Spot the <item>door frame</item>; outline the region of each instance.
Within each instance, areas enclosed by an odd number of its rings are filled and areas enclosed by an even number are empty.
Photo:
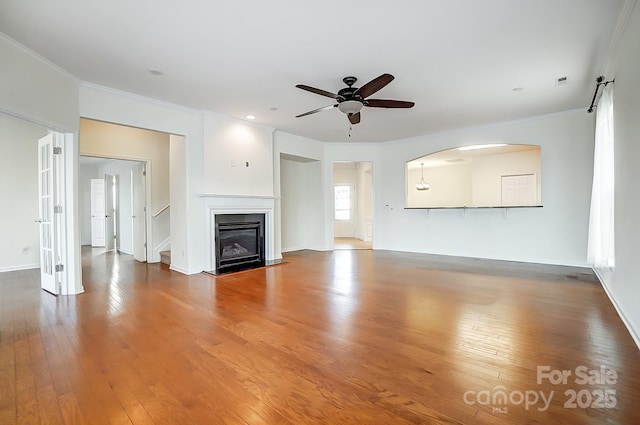
[[[344,159],[332,158],[326,161],[325,167],[325,171],[330,178],[326,181],[329,183],[325,193],[327,195],[327,207],[326,211],[328,215],[326,219],[327,226],[326,241],[329,250],[335,250],[335,244],[334,240],[335,236],[335,186],[343,184],[334,179],[335,163],[358,163],[356,164],[368,163],[371,165],[371,209],[372,207],[371,224],[372,236],[370,241],[372,244],[372,250],[375,245],[376,231],[375,232],[376,214],[375,208],[376,202],[376,178],[377,162],[373,159]],[[359,189],[356,183],[354,193],[363,189]],[[357,204],[354,208],[357,209]],[[357,203],[356,199],[353,201]]]
[[[111,155],[89,154],[79,154],[79,156],[88,156],[97,158],[119,160],[135,161],[137,162],[144,163],[146,176],[145,181],[145,220],[146,228],[145,237],[147,262],[151,258],[153,258],[153,244],[150,238],[152,234],[152,218],[153,212],[151,208],[152,203],[151,178],[147,177],[151,175],[152,163],[151,159],[142,157],[125,156],[109,154]]]
[[[148,253],[147,249],[149,245],[147,241],[148,237],[148,229],[147,225],[148,221],[148,217],[146,213],[144,215],[144,235],[142,243],[143,245],[144,258],[138,255],[136,238],[137,230],[136,220],[138,219],[138,200],[136,197],[136,179],[139,178],[143,180],[142,189],[144,191],[141,195],[143,207],[144,210],[148,210],[147,205],[147,179],[147,170],[148,162],[139,161],[131,167],[131,198],[132,226],[131,230],[132,234],[132,256],[138,261],[143,262],[147,262],[148,258]],[[139,172],[143,175],[137,177],[134,175]]]
[[[116,207],[120,202],[114,198],[119,195],[117,185],[117,179],[115,175],[108,174],[104,174],[105,200],[105,251],[108,252],[116,250],[116,237],[117,233],[116,229],[118,224],[116,218],[117,214]]]
[[[91,247],[104,247],[106,242],[105,227],[104,223],[105,221],[105,212],[104,199],[106,195],[105,192],[105,180],[98,178],[90,178],[90,185],[91,190],[90,197],[90,206],[91,220],[90,224],[91,236]],[[99,241],[94,232],[96,228],[94,224],[98,220],[101,222],[99,227],[100,227],[102,231],[100,240]],[[99,195],[102,203],[102,210],[97,212],[94,208],[96,199]],[[96,185],[101,185],[101,190],[99,191],[96,189]]]

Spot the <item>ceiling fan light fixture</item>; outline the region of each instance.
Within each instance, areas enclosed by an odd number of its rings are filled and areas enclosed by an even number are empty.
[[[339,110],[344,113],[348,115],[358,113],[362,109],[363,105],[363,103],[359,101],[353,100],[346,100],[346,101],[339,103],[338,106]]]

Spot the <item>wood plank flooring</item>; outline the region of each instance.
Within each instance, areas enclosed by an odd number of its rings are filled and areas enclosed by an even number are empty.
[[[364,241],[356,238],[342,237],[334,237],[334,250],[353,249],[372,249],[372,241]]]
[[[38,270],[0,273],[0,424],[575,424],[640,424],[640,353],[592,273],[569,268],[366,250],[323,252],[304,251],[286,254],[286,264],[221,276],[203,274],[186,276],[170,271],[165,265],[136,263],[130,256],[83,250],[85,294],[55,297],[40,290]],[[590,371],[610,370],[609,381],[580,385],[575,369],[583,366]],[[537,367],[547,365],[552,379],[556,370],[571,370],[566,383],[537,382]]]

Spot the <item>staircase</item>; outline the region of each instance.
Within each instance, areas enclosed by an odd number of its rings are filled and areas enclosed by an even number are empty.
[[[161,251],[160,253],[161,263],[164,264],[165,264],[170,266],[171,262],[171,251],[169,250],[165,250],[167,251]]]

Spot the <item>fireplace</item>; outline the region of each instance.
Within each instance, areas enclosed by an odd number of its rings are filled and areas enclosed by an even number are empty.
[[[218,274],[264,266],[265,262],[265,214],[215,214],[215,273]]]

